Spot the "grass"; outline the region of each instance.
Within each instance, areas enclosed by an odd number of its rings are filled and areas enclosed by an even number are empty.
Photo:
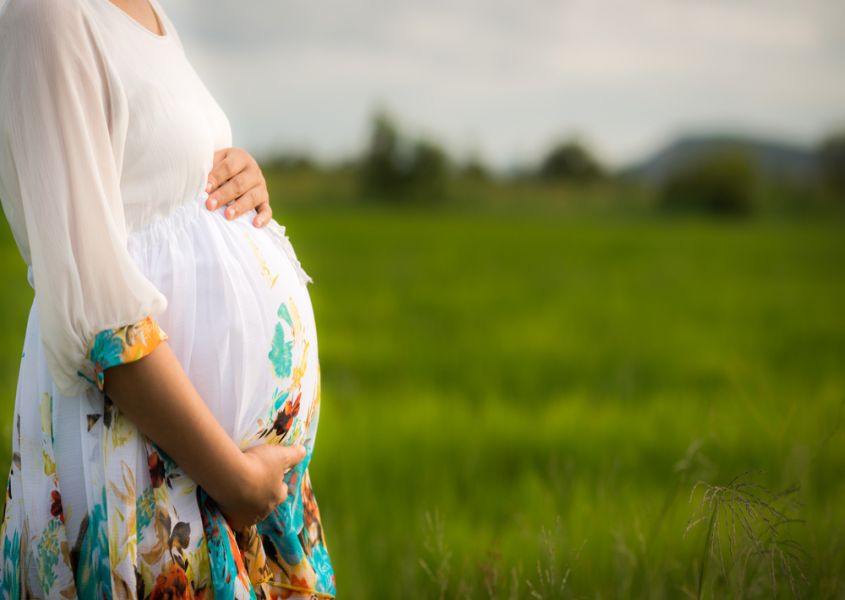
[[[350,181],[272,178],[276,219],[285,225],[304,267],[316,280],[310,289],[320,334],[323,406],[312,477],[342,598],[513,598],[842,597],[845,593],[845,317],[845,238],[841,219],[755,220],[741,223],[678,220],[571,210],[571,190],[556,208],[552,191],[539,203],[504,203],[505,191],[494,189],[491,209],[479,208],[483,194],[464,205],[430,211],[361,206],[345,199],[356,194]],[[4,284],[2,366],[5,465],[18,361],[31,294],[8,236],[0,256]],[[750,512],[730,544],[728,515],[752,492],[787,518],[776,527],[784,536],[766,538],[767,511]],[[765,569],[780,540],[796,545],[793,571]],[[777,494],[794,489],[786,498],[800,502],[786,510]],[[746,565],[741,572],[730,567],[739,555]],[[613,200],[598,190],[602,207]]]
[[[734,597],[742,596],[754,585],[764,584],[766,593],[775,597],[781,584],[795,597],[800,596],[800,585],[808,583],[803,567],[807,554],[801,544],[784,533],[791,523],[801,522],[789,516],[788,510],[796,508],[790,503],[800,488],[794,486],[777,494],[748,479],[748,474],[742,474],[725,485],[711,485],[701,482],[703,489],[699,506],[700,513],[690,521],[687,531],[702,523],[706,523],[706,534],[698,578],[696,597],[701,598],[708,580],[708,567],[712,563],[719,568],[718,575]],[[693,489],[693,495],[699,487],[698,483]]]

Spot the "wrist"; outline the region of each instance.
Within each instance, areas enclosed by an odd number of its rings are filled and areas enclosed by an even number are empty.
[[[217,470],[215,474],[212,489],[207,489],[209,495],[217,501],[221,508],[232,508],[242,506],[249,503],[252,487],[249,482],[255,482],[257,475],[257,466],[253,460],[233,443],[232,445],[234,449],[231,456],[226,461],[228,468]]]

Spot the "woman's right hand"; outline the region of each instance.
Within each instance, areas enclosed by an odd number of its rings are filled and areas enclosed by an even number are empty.
[[[240,530],[253,525],[267,516],[279,505],[287,499],[288,487],[285,477],[287,472],[304,458],[306,451],[304,445],[286,446],[271,444],[261,444],[244,450],[244,467],[241,477],[235,479],[229,487],[227,497],[217,499],[217,503],[230,526],[235,530]]]

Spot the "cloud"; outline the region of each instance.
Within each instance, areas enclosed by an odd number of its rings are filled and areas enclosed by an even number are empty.
[[[195,66],[230,117],[237,143],[259,152],[279,146],[305,148],[330,158],[352,152],[363,143],[367,118],[376,104],[388,104],[411,130],[433,134],[461,153],[474,148],[499,166],[533,159],[558,137],[579,133],[612,163],[628,162],[683,129],[736,127],[809,143],[845,117],[845,5],[838,0],[709,0],[627,0],[404,0],[236,2],[216,0],[163,1]]]

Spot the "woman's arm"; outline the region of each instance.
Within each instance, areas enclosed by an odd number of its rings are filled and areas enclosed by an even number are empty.
[[[232,526],[237,529],[250,525],[267,515],[288,496],[283,473],[304,458],[305,450],[303,446],[260,445],[243,452],[228,435],[202,400],[167,342],[162,340],[150,353],[138,360],[110,367],[104,371],[104,390],[118,407],[142,432],[171,456],[178,465],[216,501]]]

